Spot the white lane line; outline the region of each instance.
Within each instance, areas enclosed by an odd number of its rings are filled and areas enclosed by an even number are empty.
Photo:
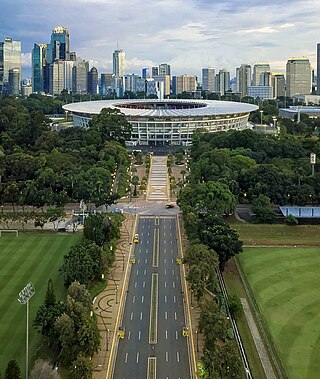
[[[139,361],[139,353],[138,351],[136,358],[136,363],[140,362]]]
[[[146,268],[144,271],[144,275],[146,275],[146,270],[147,272]]]
[[[166,253],[166,248],[164,248],[164,253]]]
[[[146,244],[149,244],[149,240],[148,241],[147,239]]]
[[[166,240],[164,240],[164,244],[166,244]]]
[[[148,236],[150,236],[150,232],[148,232]]]
[[[140,263],[140,259],[138,259],[137,263],[138,261],[138,265]]]
[[[176,321],[177,319],[177,314],[178,313],[174,312],[174,317]]]
[[[176,331],[176,340],[178,340],[178,331]]]
[[[165,319],[169,318],[168,317],[168,315],[166,311],[165,313]]]
[[[173,284],[173,288],[175,288],[175,282],[171,283]]]
[[[170,229],[172,229],[172,226],[170,224]]]
[[[141,301],[143,304],[144,302],[144,296],[142,296]]]
[[[167,274],[167,270],[165,268],[164,272],[165,276]]]
[[[166,227],[164,224],[163,226],[164,230]]]
[[[133,317],[133,312],[131,312],[130,320],[131,319],[132,321]]]
[[[173,241],[171,239],[171,244],[173,244]]]
[[[147,248],[145,252],[148,253],[148,249]]]
[[[167,296],[165,294],[164,299],[165,303],[167,303]]]
[[[173,253],[173,249],[171,249],[171,255]]]
[[[178,353],[177,351],[177,361],[179,364],[180,360],[179,351]]]
[[[135,303],[135,294],[133,297],[133,301],[131,302]]]
[[[143,232],[142,231],[141,236],[143,236]]]
[[[136,275],[138,276],[139,272],[138,268],[136,271]]]
[[[128,359],[128,353],[126,353],[125,358],[125,363],[127,363]]]
[[[147,263],[148,259],[147,261],[147,257],[145,260],[145,263]]]
[[[165,235],[165,231],[163,234],[164,238],[166,234]]]
[[[176,303],[176,296],[174,294],[173,298],[173,302]]]
[[[131,331],[129,331],[128,334],[128,340],[130,340],[131,336]]]
[[[136,289],[137,285],[137,282],[135,282],[134,286]]]
[[[172,269],[172,274],[175,275],[175,271],[176,270]]]
[[[168,362],[168,352],[166,352],[165,355],[165,361]]]
[[[166,329],[165,334],[165,338],[168,339],[168,331]]]
[[[143,289],[145,286],[145,282],[143,282]]]
[[[141,338],[141,331],[139,331],[138,336],[139,341]]]
[[[167,286],[167,282],[165,280],[164,285],[165,289]]]
[[[174,261],[172,257],[172,259],[172,264]]]
[[[141,321],[143,317],[143,313],[141,311],[140,315],[140,319]]]
[[[166,263],[166,257],[164,260],[164,263]]]

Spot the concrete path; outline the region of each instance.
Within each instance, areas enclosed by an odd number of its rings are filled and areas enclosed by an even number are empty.
[[[152,156],[151,161],[149,177],[149,181],[147,197],[148,201],[168,201],[169,197],[168,177],[167,168],[167,156]]]
[[[262,340],[255,321],[248,303],[246,298],[240,298],[247,321],[255,344],[255,345],[263,367],[267,379],[276,379],[276,377],[266,349]]]

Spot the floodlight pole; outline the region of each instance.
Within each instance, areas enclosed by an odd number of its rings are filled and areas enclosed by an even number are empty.
[[[31,298],[35,293],[35,289],[32,283],[30,282],[25,286],[19,294],[19,296],[18,301],[22,304],[26,304],[27,308],[26,325],[26,379],[28,379],[28,355],[29,335],[29,301]]]

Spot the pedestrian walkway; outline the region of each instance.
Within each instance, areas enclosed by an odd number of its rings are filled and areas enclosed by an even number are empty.
[[[169,197],[169,187],[167,169],[167,156],[152,156],[151,161],[149,177],[149,181],[147,197],[148,201],[168,201]]]
[[[105,379],[109,360],[110,351],[115,332],[117,315],[121,301],[121,294],[123,294],[123,286],[128,286],[124,278],[128,278],[125,274],[127,270],[128,258],[132,242],[135,222],[135,215],[131,213],[125,213],[126,220],[122,223],[121,236],[117,243],[116,260],[108,276],[108,282],[107,286],[94,300],[93,308],[96,315],[101,338],[101,346],[100,350],[93,360],[93,379]]]

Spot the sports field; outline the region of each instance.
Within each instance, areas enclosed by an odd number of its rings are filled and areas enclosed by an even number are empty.
[[[274,247],[246,248],[239,257],[241,265],[252,290],[273,341],[289,379],[318,379],[320,375],[320,281],[320,248],[298,247]]]
[[[58,299],[62,297],[64,293],[63,280],[58,271],[63,262],[63,257],[72,245],[81,239],[82,234],[28,233],[19,233],[19,238],[12,234],[3,234],[0,238],[0,372],[4,373],[5,367],[10,359],[16,359],[24,373],[25,367],[25,356],[26,306],[18,302],[18,294],[27,283],[32,282],[37,292],[30,301],[29,334],[29,356],[30,360],[29,367],[39,343],[39,337],[32,326],[38,307],[43,303],[49,277],[53,280],[55,292]]]

